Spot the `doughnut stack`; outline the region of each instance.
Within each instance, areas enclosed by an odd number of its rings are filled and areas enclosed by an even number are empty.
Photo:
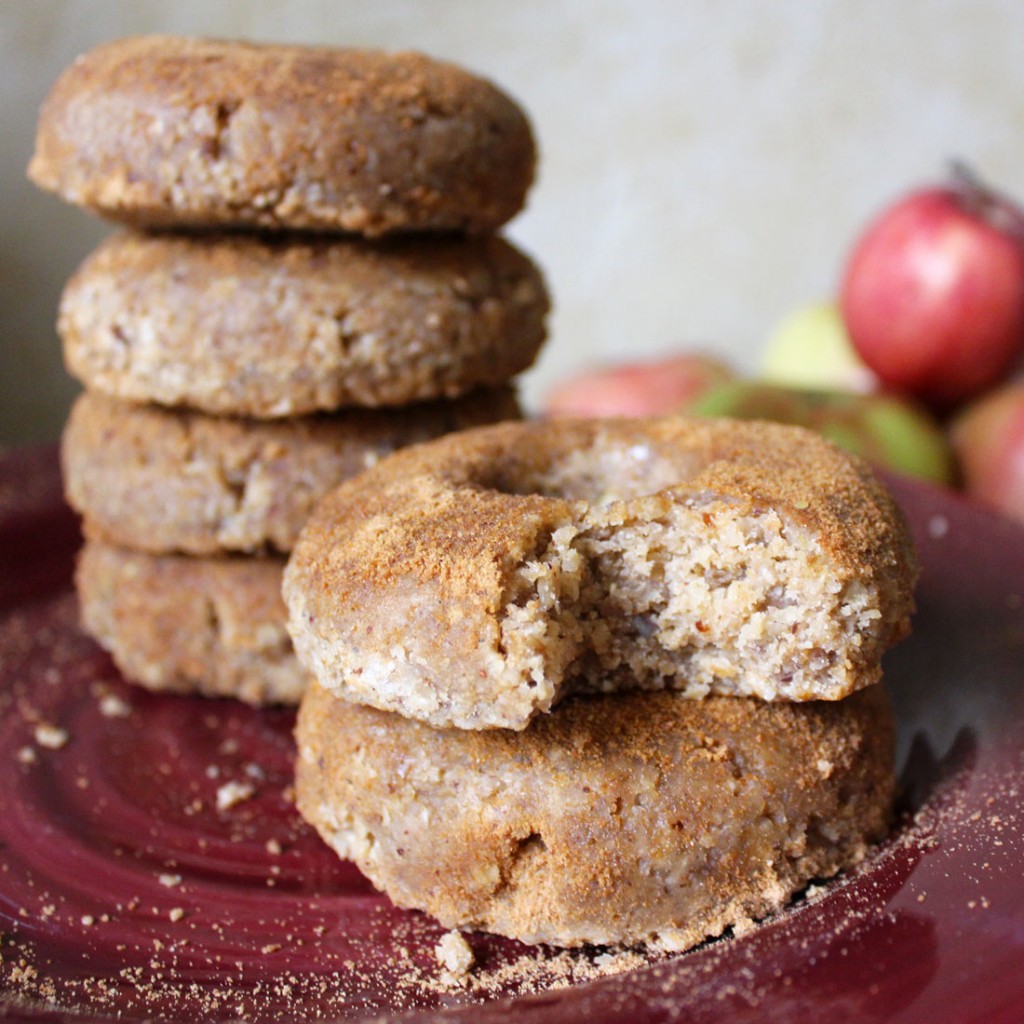
[[[889,826],[893,788],[893,720],[880,682],[882,653],[908,632],[917,564],[905,522],[885,488],[864,465],[810,431],[778,424],[675,419],[519,422],[473,428],[401,450],[324,496],[301,532],[285,570],[284,591],[296,653],[315,677],[299,708],[296,791],[299,810],[342,857],[351,859],[398,904],[427,911],[448,928],[486,929],[532,943],[624,945],[680,950],[775,911],[808,882],[856,863]]]
[[[544,339],[548,298],[541,273],[497,232],[523,205],[535,171],[535,146],[528,120],[508,95],[459,68],[416,54],[271,45],[153,36],[118,40],[85,54],[60,76],[41,111],[30,176],[41,188],[126,226],[90,254],[64,289],[58,323],[68,369],[85,385],[64,432],[62,455],[68,500],[81,513],[87,540],[75,575],[85,627],[110,651],[124,675],[150,688],[239,698],[252,703],[296,702],[308,683],[287,635],[280,586],[284,560],[318,497],[395,449],[468,426],[520,417],[512,379],[532,363]]]

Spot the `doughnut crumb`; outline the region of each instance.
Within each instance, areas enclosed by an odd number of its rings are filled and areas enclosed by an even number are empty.
[[[456,982],[460,981],[464,982],[475,962],[475,956],[471,947],[459,930],[452,929],[444,934],[438,942],[434,952],[438,962],[444,970],[446,976]]]

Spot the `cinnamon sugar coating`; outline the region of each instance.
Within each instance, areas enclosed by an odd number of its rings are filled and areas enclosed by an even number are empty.
[[[85,535],[148,552],[211,555],[227,551],[289,551],[317,501],[332,488],[398,448],[470,426],[521,417],[514,391],[506,387],[475,392],[460,399],[419,404],[391,410],[360,410],[271,421],[233,419],[194,412],[131,404],[88,392],[77,398],[62,437],[62,465],[67,500],[82,516]]]
[[[810,431],[775,424],[678,419],[533,422],[478,428],[401,451],[333,491],[321,502],[300,536],[286,570],[284,592],[297,653],[320,683],[339,696],[442,726],[519,729],[574,690],[677,689],[690,696],[751,695],[767,700],[835,700],[879,680],[881,654],[908,631],[916,564],[907,527],[887,491],[867,467]]]
[[[395,406],[464,394],[476,388],[502,385],[532,363],[545,338],[549,299],[541,273],[528,257],[500,238],[425,238],[372,244],[324,238],[227,235],[136,234],[124,232],[106,239],[83,263],[64,289],[58,322],[68,369],[90,389],[127,400],[186,406],[218,415],[276,418],[357,406]]]
[[[314,682],[303,699],[298,720],[297,806],[341,857],[351,860],[397,904],[430,912],[446,927],[485,929],[530,943],[647,945],[679,951],[777,910],[804,884],[856,863],[887,830],[893,790],[891,715],[880,686],[838,702],[766,704],[755,699],[711,697],[696,702],[668,692],[573,697],[520,732],[440,730],[392,714],[340,701]]]
[[[80,57],[59,77],[41,110],[29,175],[37,185],[99,214],[141,226],[247,226],[353,232],[370,237],[398,231],[493,231],[520,210],[533,179],[536,154],[531,128],[520,107],[496,86],[455,66],[418,54],[278,45],[167,36],[143,36],[107,42]]]
[[[297,703],[309,679],[296,659],[285,626],[285,611],[279,594],[283,559],[250,557],[210,558],[148,554],[88,540],[79,555],[75,580],[84,628],[109,652],[125,677],[151,690],[236,698],[251,704]]]

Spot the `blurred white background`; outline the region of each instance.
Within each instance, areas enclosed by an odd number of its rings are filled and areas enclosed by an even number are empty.
[[[941,177],[951,156],[964,157],[997,186],[1024,198],[1024,5],[1018,0],[786,0],[516,0],[132,0],[0,0],[0,183],[0,444],[57,437],[76,386],[64,373],[53,322],[62,283],[108,228],[99,221],[34,190],[24,178],[39,104],[59,71],[81,51],[117,35],[157,32],[421,50],[488,76],[518,98],[532,117],[541,147],[540,175],[527,209],[507,230],[544,267],[556,303],[548,346],[523,386],[532,407],[552,382],[583,366],[695,348],[716,352],[746,371],[755,369],[766,337],[781,317],[800,305],[832,296],[846,250],[867,217],[908,188]]]

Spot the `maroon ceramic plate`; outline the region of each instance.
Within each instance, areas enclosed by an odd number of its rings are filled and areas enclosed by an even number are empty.
[[[13,452],[0,459],[0,1015],[19,1020],[449,1020],[619,1024],[683,1020],[699,1022],[1020,1022],[1024,1010],[1024,531],[947,494],[909,482],[892,482],[914,528],[924,564],[915,632],[887,661],[887,680],[897,708],[904,815],[893,837],[857,872],[814,888],[790,910],[750,931],[656,963],[595,949],[569,954],[470,935],[477,964],[464,986],[444,976],[434,952],[443,930],[423,915],[397,911],[301,824],[289,802],[292,715],[284,711],[257,712],[229,702],[155,696],[124,684],[106,656],[78,631],[70,578],[79,529],[62,503],[54,451]]]

